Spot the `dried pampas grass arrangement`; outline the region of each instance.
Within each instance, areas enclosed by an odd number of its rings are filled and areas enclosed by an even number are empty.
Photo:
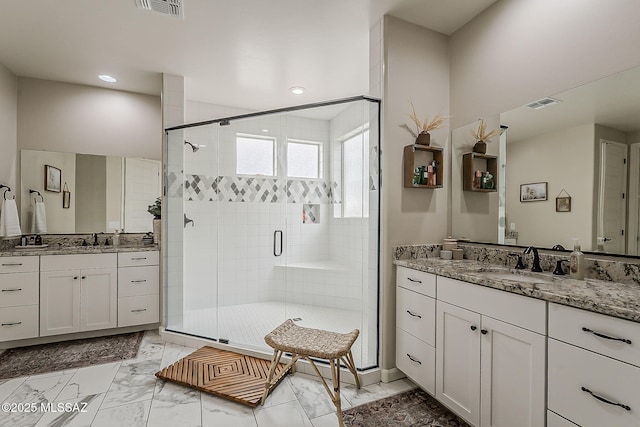
[[[477,129],[475,131],[473,130],[470,131],[472,136],[478,141],[486,141],[499,134],[499,130],[497,129],[492,130],[487,133],[487,125],[485,119],[479,119],[480,122]]]
[[[399,126],[406,130],[414,137],[418,137],[418,134],[425,133],[429,133],[430,131],[438,129],[444,126],[444,124],[448,117],[444,116],[439,112],[430,121],[428,116],[424,121],[420,120],[415,110],[414,104],[410,102],[412,108],[412,112],[409,117],[415,125],[416,129],[415,133],[408,124],[405,123]]]

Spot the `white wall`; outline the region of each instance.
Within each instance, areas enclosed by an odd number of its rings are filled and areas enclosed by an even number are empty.
[[[444,188],[435,190],[403,189],[403,146],[414,143],[414,138],[398,126],[408,122],[411,111],[410,100],[414,103],[418,115],[432,117],[439,112],[449,116],[449,46],[448,37],[437,32],[385,15],[383,26],[384,57],[383,128],[382,164],[383,176],[383,243],[381,248],[383,271],[381,280],[382,294],[381,326],[382,330],[382,368],[389,369],[395,365],[395,270],[392,266],[392,247],[396,245],[431,242],[436,243],[446,236],[449,188],[451,184],[450,173],[447,169],[450,164],[449,126],[432,132],[431,145],[445,147],[444,172]]]
[[[7,68],[0,64],[0,153],[0,184],[9,185],[14,191],[18,192],[16,187],[18,182],[17,177],[17,78]]]
[[[44,150],[155,159],[158,160],[162,158],[161,106],[159,97],[74,84],[20,77],[18,81],[18,149]]]
[[[508,159],[508,166],[506,174],[506,213],[508,223],[515,223],[519,243],[541,247],[551,247],[559,243],[568,249],[574,247],[571,238],[580,238],[583,250],[593,250],[592,208],[595,204],[594,195],[594,179],[598,174],[595,158],[594,124],[587,124],[536,136],[529,139],[507,145]],[[520,183],[548,182],[548,201],[520,202]],[[555,212],[555,199],[564,188],[571,196],[571,212]]]
[[[640,14],[640,2],[633,0],[621,0],[614,2],[598,0],[539,0],[533,1],[501,0],[451,35],[451,100],[452,128],[472,122],[478,118],[494,115],[640,64],[637,47],[640,43],[640,33],[637,21]],[[411,83],[416,84],[425,79],[416,79]]]

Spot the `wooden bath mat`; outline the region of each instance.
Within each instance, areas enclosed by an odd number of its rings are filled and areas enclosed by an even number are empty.
[[[170,381],[253,407],[258,406],[263,394],[271,362],[266,360],[206,346],[199,349],[155,374],[158,378]],[[275,375],[281,374],[286,365],[280,363],[276,369]],[[287,375],[284,373],[281,378]]]

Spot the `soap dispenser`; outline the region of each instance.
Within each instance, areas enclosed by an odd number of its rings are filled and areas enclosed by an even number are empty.
[[[569,262],[570,264],[569,272],[570,278],[574,279],[583,280],[585,275],[585,266],[584,255],[581,251],[580,243],[578,239],[574,238],[574,249],[570,256]]]

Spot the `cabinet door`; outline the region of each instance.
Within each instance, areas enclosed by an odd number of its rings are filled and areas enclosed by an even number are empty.
[[[437,304],[436,375],[436,398],[474,426],[479,425],[480,415],[480,335],[481,315],[438,300]]]
[[[546,348],[544,336],[483,315],[481,334],[481,427],[538,427],[545,425],[545,370]]]
[[[117,326],[117,268],[111,268],[108,269],[82,270],[82,284],[80,308],[80,330],[85,331],[112,328]]]
[[[80,330],[80,315],[79,311],[80,303],[80,281],[81,283],[80,271],[49,271],[40,273],[40,336],[45,336],[77,332]]]

